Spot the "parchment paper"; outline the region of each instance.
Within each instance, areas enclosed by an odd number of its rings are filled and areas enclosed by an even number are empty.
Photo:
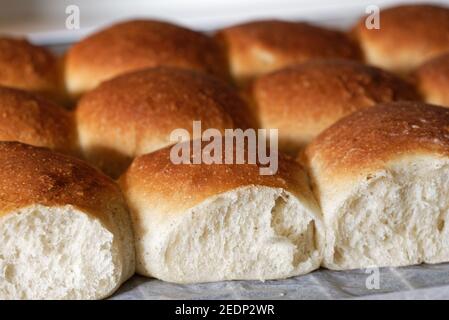
[[[135,276],[123,285],[111,299],[193,299],[197,300],[220,299],[319,299],[449,299],[449,264],[440,264],[438,265],[424,265],[396,268],[382,268],[377,271],[372,269],[364,270],[340,271],[333,271],[322,269],[306,275],[283,280],[262,281],[233,281],[188,285],[181,285],[168,283],[158,280]],[[372,277],[379,274],[378,289]]]

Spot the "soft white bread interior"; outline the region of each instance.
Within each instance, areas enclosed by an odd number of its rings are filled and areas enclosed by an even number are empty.
[[[260,176],[258,165],[204,164],[173,164],[170,160],[170,147],[138,157],[119,180],[130,207],[136,237],[137,273],[176,283],[192,283],[242,279],[251,280],[279,279],[303,274],[318,268],[322,258],[323,229],[319,210],[308,186],[306,176],[301,166],[292,160],[280,156],[278,173],[272,176]]]
[[[322,133],[306,150],[305,155],[308,162],[314,190],[322,209],[326,226],[327,238],[323,266],[332,269],[347,269],[377,266],[400,266],[424,263],[449,262],[449,225],[446,221],[449,217],[449,110],[436,106],[407,102],[383,105],[357,112],[341,120]]]
[[[97,299],[109,296],[127,279],[134,273],[134,258],[133,237],[130,218],[124,200],[118,187],[113,181],[81,161],[44,149],[13,142],[0,142],[0,234],[0,299]]]

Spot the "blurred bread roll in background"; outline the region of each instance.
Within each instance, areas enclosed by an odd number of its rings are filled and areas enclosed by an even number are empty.
[[[414,102],[396,102],[359,111],[341,120],[326,130],[308,146],[305,152],[314,191],[323,212],[326,229],[326,246],[323,267],[340,270],[358,268],[412,265],[422,263],[439,263],[449,261],[449,228],[448,217],[449,196],[449,109]]]
[[[68,92],[75,97],[97,86],[100,82],[107,80],[124,73],[150,67],[164,66],[181,68],[209,73],[222,77],[227,78],[228,74],[225,58],[214,41],[206,35],[169,23],[152,20],[133,20],[115,24],[91,35],[72,46],[67,52],[65,66],[65,80]]]
[[[13,142],[0,142],[0,257],[0,299],[100,299],[111,295],[118,287],[134,273],[134,258],[133,237],[130,218],[122,195],[117,185],[107,177],[83,162],[45,149]]]
[[[0,141],[17,141],[32,145],[46,147],[54,150],[73,155],[78,155],[78,139],[73,115],[59,106],[49,101],[44,98],[28,92],[17,89],[9,88],[0,86]]]
[[[425,100],[426,102],[449,107],[449,53],[437,57],[426,62],[420,66],[413,72],[412,77],[419,91]]]
[[[190,283],[232,280],[255,280],[278,279],[304,274],[318,268],[321,260],[324,233],[319,209],[309,188],[306,174],[298,163],[281,155],[278,159],[278,172],[273,175],[260,175],[261,164],[174,164],[170,158],[171,146],[136,158],[119,181],[129,204],[136,236],[137,272],[143,275],[178,283]],[[223,144],[223,153],[227,150]]]
[[[279,148],[285,152],[294,155],[322,131],[341,118],[351,113],[364,108],[371,107],[379,103],[403,100],[418,100],[419,98],[412,86],[398,77],[380,69],[349,60],[330,59],[332,60],[317,60],[298,65],[285,68],[260,77],[249,86],[246,94],[250,100],[261,128],[279,128]]]
[[[240,84],[260,75],[293,64],[301,63],[311,59],[322,58],[337,58],[356,59],[360,58],[359,48],[342,32],[299,22],[292,22],[276,20],[263,20],[250,22],[226,28],[218,31],[215,37],[225,52],[227,56],[232,75]]]
[[[53,99],[59,100],[63,99],[63,89],[61,72],[60,72],[58,59],[48,49],[31,44],[25,39],[12,38],[8,37],[0,36],[0,85],[21,89],[41,94]]]
[[[359,42],[367,63],[401,74],[407,73],[427,60],[445,52],[449,52],[449,9],[441,6],[425,4],[411,4],[398,6],[384,9],[380,11],[380,29],[370,29],[366,27],[366,17],[361,18],[359,22],[354,29],[354,34]]]
[[[220,80],[204,74],[192,71],[170,68],[152,68],[123,75],[103,83],[80,100],[76,110],[76,115],[81,146],[87,159],[112,176],[118,176],[131,161],[133,157],[159,149],[176,142],[169,139],[174,129],[186,129],[192,135],[193,121],[201,121],[202,130],[213,128],[222,131],[228,128],[245,128],[249,126],[250,118],[248,107],[233,88]]]

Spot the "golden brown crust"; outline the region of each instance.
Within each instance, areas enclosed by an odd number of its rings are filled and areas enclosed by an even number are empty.
[[[53,97],[61,95],[61,89],[58,62],[57,58],[44,48],[33,45],[24,39],[19,39],[0,37],[0,85],[12,87],[40,93]]]
[[[380,29],[368,29],[365,25],[365,18],[361,19],[355,28],[354,33],[359,40],[362,49],[368,62],[395,71],[402,73],[409,71],[423,62],[439,54],[449,51],[449,8],[432,5],[418,4],[420,5],[405,5],[389,8],[381,11],[380,16]]]
[[[114,165],[105,159],[105,153],[112,153],[106,158],[115,158],[114,162],[122,162],[118,166],[123,167],[132,157],[164,147],[170,144],[170,135],[173,130],[183,128],[191,133],[193,121],[201,121],[202,129],[213,128],[220,130],[236,127],[248,127],[246,119],[248,119],[247,106],[234,90],[225,83],[210,76],[192,71],[169,68],[152,68],[123,75],[103,83],[97,88],[83,96],[78,105],[76,114],[82,147],[87,151],[87,157],[99,166],[110,173],[106,167]],[[124,155],[126,159],[120,160]]]
[[[360,63],[346,60],[332,60],[317,60],[299,65],[285,68],[279,71],[265,75],[254,81],[250,88],[250,93],[255,109],[255,113],[258,117],[260,128],[279,128],[280,147],[285,151],[294,153],[322,131],[341,118],[355,111],[382,103],[404,100],[420,100],[412,85],[389,73],[377,68],[364,65]]]
[[[215,42],[206,35],[178,26],[168,23],[150,20],[133,20],[116,24],[100,31],[75,44],[67,53],[66,62],[66,81],[72,94],[78,94],[87,89],[91,89],[104,80],[109,79],[120,74],[144,68],[161,66],[176,67],[200,71],[227,78],[227,68],[225,59]]]
[[[72,205],[102,219],[105,223],[110,219],[105,216],[117,207],[126,208],[120,190],[114,182],[82,161],[42,148],[35,147],[15,142],[0,142],[0,215],[25,207],[38,204],[49,206],[57,206]]]
[[[341,120],[320,134],[306,149],[305,155],[309,165],[315,168],[314,172],[321,172],[324,176],[336,178],[340,176],[347,177],[355,175],[359,175],[368,170],[375,170],[383,167],[385,163],[403,155],[409,156],[422,153],[449,156],[449,110],[441,107],[415,102],[397,102],[382,105],[357,112]]]
[[[412,78],[426,102],[445,106],[449,108],[449,54],[444,54],[428,61],[416,69],[412,74]]]
[[[264,73],[289,65],[304,62],[311,59],[322,58],[336,58],[359,59],[360,55],[359,49],[344,33],[319,27],[304,23],[273,20],[265,20],[246,23],[226,28],[216,33],[216,38],[227,53],[229,63],[233,74],[238,80],[243,81]]]
[[[77,154],[77,139],[76,128],[72,114],[51,102],[33,94],[20,90],[0,86],[0,141],[17,141],[37,146],[45,147],[66,153],[73,154]]]
[[[313,197],[309,189],[307,178],[303,169],[297,162],[281,154],[278,159],[279,169],[275,175],[261,175],[259,169],[264,166],[257,164],[174,164],[170,158],[171,146],[148,154],[137,157],[122,177],[118,180],[125,194],[133,193],[133,198],[138,194],[144,195],[141,201],[153,203],[158,206],[158,211],[165,213],[175,213],[182,212],[200,203],[210,197],[237,188],[248,186],[266,186],[276,188],[282,188],[296,195],[301,198],[312,199]],[[203,148],[209,143],[203,142]],[[224,154],[225,147],[223,143],[222,148]],[[193,148],[191,142],[183,142],[189,144]],[[192,161],[192,154],[189,160]]]

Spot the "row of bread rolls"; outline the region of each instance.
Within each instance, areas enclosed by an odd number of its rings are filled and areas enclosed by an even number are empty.
[[[103,82],[99,86],[85,94],[78,102],[74,111],[67,111],[39,96],[16,89],[0,87],[0,140],[13,140],[39,146],[43,146],[72,155],[79,155],[115,179],[122,173],[136,156],[152,152],[174,143],[170,134],[177,128],[186,129],[190,134],[185,140],[193,137],[193,121],[201,121],[202,131],[213,128],[223,133],[225,129],[239,128],[244,129],[250,128],[279,129],[279,149],[293,157],[323,130],[341,118],[356,111],[382,103],[398,101],[419,101],[420,97],[412,85],[398,77],[380,69],[352,61],[327,59],[312,61],[282,69],[259,77],[246,88],[241,96],[227,83],[210,75],[174,68],[160,67],[145,69],[128,73]]]
[[[180,283],[241,279],[278,279],[310,272],[322,265],[332,269],[448,262],[446,212],[449,110],[434,106],[401,101],[419,99],[412,84],[383,70],[343,59],[358,57],[357,48],[344,34],[313,27],[301,23],[257,22],[227,29],[217,34],[218,45],[206,36],[185,29],[179,38],[178,27],[159,22],[137,21],[117,25],[83,40],[66,54],[66,67],[75,61],[77,66],[65,74],[65,79],[75,79],[70,90],[76,97],[86,91],[73,112],[66,111],[38,95],[11,88],[0,89],[0,140],[22,142],[84,157],[96,166],[118,179],[118,184],[82,161],[47,150],[11,142],[0,143],[0,240],[0,298],[101,298],[109,295],[136,270],[141,274]],[[259,176],[259,165],[174,165],[169,158],[170,133],[177,128],[191,129],[193,120],[201,120],[204,128],[279,128],[281,149],[293,155],[307,146],[299,158],[309,172],[313,193],[303,166],[282,154],[279,158],[279,171],[273,176]],[[27,45],[24,62],[14,61],[14,69],[9,69],[13,53],[2,63],[9,74],[20,73],[24,76],[0,78],[0,84],[24,89],[58,99],[60,92],[44,86],[30,85],[31,74],[42,80],[50,69],[40,67],[32,45]],[[413,73],[414,82],[423,96],[439,97],[444,90],[444,76],[434,76],[444,58],[436,58],[438,62],[427,62]],[[231,74],[240,83],[256,77],[244,90],[244,100],[225,82],[228,77],[221,50],[212,48],[228,48]],[[279,41],[291,33],[302,34],[301,40]],[[420,6],[420,12],[447,11],[442,8]],[[416,16],[415,20],[433,24],[427,13]],[[416,40],[404,43],[404,50],[414,51]],[[302,63],[264,75],[260,74],[294,63]],[[248,46],[231,45],[235,36]],[[431,57],[429,52],[420,56],[423,61]],[[404,11],[417,15],[413,7]],[[391,70],[404,73],[402,66]],[[271,30],[282,30],[281,36]],[[135,61],[130,52],[137,52]]]
[[[399,266],[423,263],[449,262],[448,190],[449,184],[449,109],[417,102],[395,102],[364,109],[341,119],[323,132],[308,145],[298,162],[279,153],[279,169],[275,175],[260,175],[260,164],[174,164],[170,158],[171,146],[137,157],[118,180],[118,184],[84,162],[52,151],[15,142],[0,142],[0,241],[0,297],[4,299],[56,298],[85,299],[101,298],[110,295],[136,270],[139,274],[177,283],[191,283],[226,280],[264,279],[279,279],[309,273],[321,266],[337,270],[380,266]],[[300,162],[305,163],[310,179]]]
[[[447,195],[449,184],[449,109],[417,102],[392,102],[361,110],[341,119],[323,132],[309,144],[296,163],[289,158],[279,154],[279,171],[273,176],[260,176],[257,165],[175,165],[170,161],[170,147],[137,157],[119,181],[128,203],[135,228],[137,273],[179,283],[189,283],[237,279],[277,279],[307,273],[321,266],[335,270],[448,262],[449,258],[449,201]],[[308,177],[300,163],[305,165]]]
[[[215,33],[213,37],[165,22],[146,20],[138,20],[119,23],[99,31],[72,46],[60,61],[45,49],[34,46],[23,40],[0,38],[0,84],[40,92],[61,100],[63,87],[73,99],[92,89],[102,82],[124,73],[144,68],[162,66],[194,70],[211,74],[229,81],[231,76],[236,83],[244,83],[260,75],[288,66],[319,58],[325,59],[332,58],[362,60],[372,65],[403,75],[408,74],[425,62],[449,51],[447,39],[449,31],[449,9],[441,6],[420,4],[416,5],[406,5],[385,9],[380,12],[381,29],[369,29],[365,26],[366,18],[362,18],[349,34],[304,23],[271,20],[251,22],[225,28]]]

